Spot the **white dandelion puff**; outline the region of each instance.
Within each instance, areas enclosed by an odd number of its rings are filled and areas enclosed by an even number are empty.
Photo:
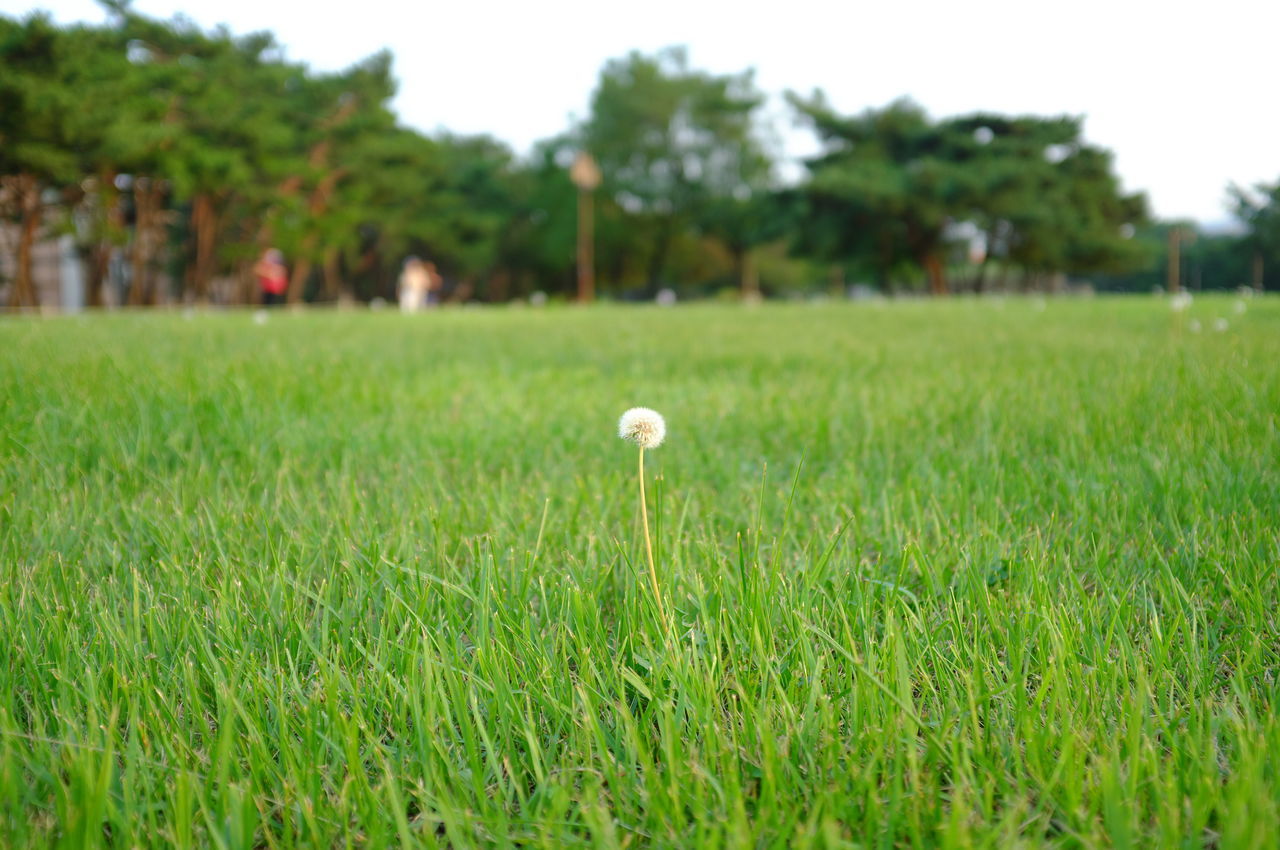
[[[1213,327],[1216,332],[1225,332],[1228,328],[1228,323],[1227,319],[1219,317],[1214,322]]]
[[[1185,291],[1181,291],[1170,298],[1170,308],[1176,312],[1183,312],[1191,306],[1193,300],[1191,294]]]
[[[666,428],[663,416],[650,408],[636,407],[626,411],[619,420],[618,433],[620,438],[634,443],[643,449],[653,449],[661,445],[666,435]]]
[[[666,433],[665,422],[662,415],[651,409],[638,407],[627,410],[619,419],[618,432],[620,437],[639,446],[638,469],[639,502],[649,578],[659,618],[669,638],[671,634],[671,622],[665,611],[657,573],[649,527],[645,486],[645,471],[644,464],[645,450],[661,446]]]
[[[1193,333],[1199,333],[1201,329],[1201,323],[1196,319],[1192,319],[1188,324],[1188,329]]]
[[[1242,315],[1246,312],[1247,308],[1246,302],[1242,299],[1237,299],[1234,303],[1234,312],[1238,315]]]

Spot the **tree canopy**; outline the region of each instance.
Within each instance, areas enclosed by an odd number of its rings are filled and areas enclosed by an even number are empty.
[[[784,186],[754,73],[716,74],[694,68],[683,48],[628,54],[605,63],[584,118],[521,157],[495,138],[418,132],[400,123],[390,106],[395,89],[391,55],[380,52],[343,71],[321,74],[290,60],[272,34],[201,30],[184,19],[158,20],[139,14],[125,0],[110,0],[107,24],[60,27],[39,12],[18,20],[0,16],[0,282],[10,306],[35,305],[31,256],[39,239],[71,233],[83,260],[90,304],[187,300],[236,303],[254,300],[253,263],[269,247],[282,249],[289,266],[288,298],[294,302],[389,297],[406,255],[421,255],[438,264],[449,298],[502,300],[539,290],[569,296],[573,291],[578,198],[566,170],[580,150],[592,153],[604,176],[596,198],[595,254],[604,293],[646,296],[667,285],[691,292],[824,285],[832,268],[887,288],[926,286],[933,292],[1043,283],[1064,275],[1104,279],[1115,286],[1143,286],[1153,260],[1145,200],[1120,190],[1109,152],[1085,141],[1079,118],[978,114],[935,119],[906,99],[850,117],[836,112],[819,93],[787,99],[824,145],[798,184]],[[1257,282],[1280,265],[1280,186],[1263,186],[1231,195],[1249,235],[1224,245],[1222,269],[1250,267]]]
[[[824,145],[823,152],[808,162],[809,176],[796,193],[801,207],[800,248],[834,261],[865,267],[883,285],[915,272],[924,275],[932,292],[943,293],[951,288],[948,270],[959,256],[980,255],[973,285],[981,290],[990,260],[1029,276],[1059,272],[1075,274],[1121,269],[1136,256],[1128,244],[1134,228],[1146,219],[1145,198],[1121,193],[1107,152],[1083,142],[1079,119],[979,114],[935,121],[907,99],[851,117],[835,114],[820,92],[809,98],[790,95],[791,104],[811,123]]]

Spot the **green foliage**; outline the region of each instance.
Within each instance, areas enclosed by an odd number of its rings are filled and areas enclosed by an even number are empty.
[[[800,191],[805,205],[799,230],[801,250],[837,262],[850,262],[870,267],[880,284],[888,284],[904,265],[940,261],[944,228],[963,188],[956,170],[940,152],[941,134],[930,123],[921,109],[908,101],[897,101],[881,111],[870,111],[851,119],[836,115],[819,92],[807,101],[791,94],[791,104],[812,123],[826,149],[809,164],[811,176]]]
[[[579,131],[582,145],[597,159],[605,179],[602,191],[630,215],[648,241],[646,282],[651,290],[666,280],[668,258],[674,242],[683,234],[699,231],[716,236],[738,253],[773,236],[760,201],[770,188],[771,162],[760,139],[754,115],[763,101],[750,71],[735,75],[714,75],[690,69],[686,52],[681,48],[669,48],[649,57],[635,52],[606,64],[592,98],[590,115]]]
[[[17,265],[27,281],[10,289],[10,304],[34,304],[29,268],[34,242],[53,233],[73,232],[88,268],[92,303],[98,304],[110,259],[128,259],[131,304],[165,301],[156,272],[167,267],[174,298],[237,301],[253,295],[251,264],[267,246],[283,249],[291,269],[290,300],[389,296],[406,254],[421,254],[441,268],[451,297],[499,300],[536,291],[573,291],[578,197],[565,172],[574,155],[586,149],[600,162],[604,181],[593,203],[596,265],[603,293],[648,297],[668,284],[690,292],[792,288],[798,280],[873,280],[888,287],[927,281],[932,291],[1037,285],[1069,274],[1119,288],[1147,287],[1159,261],[1135,234],[1146,224],[1144,198],[1120,192],[1109,153],[1082,140],[1080,119],[975,114],[935,121],[906,99],[856,116],[839,116],[820,95],[789,100],[825,145],[800,187],[780,187],[753,73],[715,74],[693,68],[683,48],[628,54],[605,63],[584,121],[520,158],[494,138],[421,133],[399,125],[389,106],[395,87],[390,54],[378,53],[341,72],[321,74],[287,60],[271,33],[204,32],[186,19],[155,20],[113,0],[107,25],[58,28],[42,14],[0,21],[0,216],[21,233]],[[1233,191],[1236,212],[1251,234],[1204,261],[1215,275],[1264,279],[1280,267],[1275,186]],[[793,255],[784,264],[768,246],[789,244]]]
[[[0,17],[0,132],[0,175],[29,174],[46,184],[76,179],[78,172],[75,154],[79,141],[77,132],[85,130],[85,123],[79,120],[77,99],[66,83],[76,75],[67,68],[76,58],[71,38],[53,25],[47,16],[36,14],[21,23]]]
[[[1189,221],[1151,223],[1137,229],[1131,242],[1138,259],[1132,268],[1120,273],[1099,273],[1090,278],[1098,289],[1106,291],[1132,291],[1149,292],[1162,289],[1167,285],[1170,231],[1176,227],[1180,232],[1181,284],[1191,290],[1234,290],[1251,284],[1253,249],[1248,236],[1234,233],[1215,233],[1202,231]]]
[[[1144,197],[1121,195],[1109,153],[1082,142],[1080,121],[1072,118],[1036,118],[978,114],[934,122],[917,106],[906,100],[852,117],[836,115],[819,92],[807,100],[790,94],[791,103],[813,124],[826,149],[809,163],[810,177],[797,194],[802,211],[800,248],[831,260],[869,269],[881,284],[890,283],[912,265],[926,273],[935,292],[949,288],[943,271],[949,252],[949,231],[966,224],[980,232],[985,256],[978,282],[991,259],[1029,273],[1060,272],[1082,274],[1123,269],[1138,263],[1138,255],[1126,234],[1145,219]]]
[[[1280,180],[1273,184],[1257,184],[1251,192],[1234,185],[1230,187],[1229,192],[1236,216],[1245,224],[1247,231],[1245,243],[1252,253],[1254,266],[1252,284],[1266,289],[1266,281],[1280,281]],[[1269,288],[1280,288],[1279,282]]]
[[[426,317],[316,313],[277,316],[259,328],[243,314],[118,315],[82,322],[1,321],[0,523],[0,846],[291,847],[1244,847],[1269,848],[1280,828],[1276,540],[1280,303],[1257,297],[1226,333],[1188,334],[1164,302],[1147,299],[1048,302],[965,300],[831,307],[449,311]],[[667,640],[650,601],[634,493],[635,453],[615,437],[616,416],[638,402],[667,415],[669,441],[651,455],[655,556],[678,638]],[[1206,324],[1231,306],[1227,299],[1197,298],[1189,313]]]

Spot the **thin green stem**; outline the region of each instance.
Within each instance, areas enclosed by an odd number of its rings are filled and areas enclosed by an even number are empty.
[[[657,578],[649,527],[645,489],[644,455],[645,451],[643,445],[639,450],[639,460],[638,471],[641,514],[648,568],[651,583],[660,618],[669,635],[671,627],[664,608]]]

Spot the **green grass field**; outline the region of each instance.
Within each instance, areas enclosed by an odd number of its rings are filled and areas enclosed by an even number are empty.
[[[247,314],[0,320],[0,642],[0,846],[433,847],[1275,847],[1280,841],[1280,301],[1254,298],[1241,316],[1226,297],[1200,299],[1181,317],[1160,300],[913,302],[857,305],[445,311],[432,315],[280,313],[258,326]],[[617,416],[637,404],[667,415],[668,443],[647,455],[659,581],[675,628],[664,631],[646,572],[636,492],[636,450],[616,437]]]

